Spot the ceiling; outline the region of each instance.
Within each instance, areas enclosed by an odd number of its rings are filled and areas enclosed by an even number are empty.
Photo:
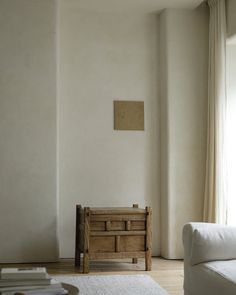
[[[94,11],[99,12],[124,12],[122,13],[131,12],[135,12],[146,13],[157,12],[166,8],[180,8],[193,9],[197,7],[204,0],[71,0],[69,3],[73,6],[82,10]]]

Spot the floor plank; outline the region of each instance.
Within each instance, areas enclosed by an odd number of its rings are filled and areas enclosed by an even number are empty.
[[[183,295],[183,261],[179,260],[166,260],[162,258],[154,257],[152,259],[152,270],[148,272],[145,271],[144,259],[139,259],[138,264],[132,264],[130,260],[122,260],[96,261],[90,263],[90,275],[123,274],[148,274],[165,289],[169,292],[170,295]],[[62,259],[56,263],[30,264],[24,264],[24,266],[43,266],[47,267],[49,274],[54,275],[76,275],[74,274],[83,275],[81,269],[75,268],[73,259]],[[14,267],[22,266],[22,264],[0,264],[0,267]]]

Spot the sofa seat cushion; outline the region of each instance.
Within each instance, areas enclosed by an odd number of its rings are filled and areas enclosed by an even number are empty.
[[[230,260],[228,261],[219,261],[203,263],[194,266],[189,269],[188,278],[188,284],[185,288],[186,294],[197,295],[236,295],[236,275],[233,273],[236,273],[236,260]],[[190,289],[190,285],[191,287],[191,292]]]
[[[235,284],[236,284],[236,260],[230,260],[226,261],[217,261],[206,263],[203,265],[207,268],[213,271],[219,275]]]

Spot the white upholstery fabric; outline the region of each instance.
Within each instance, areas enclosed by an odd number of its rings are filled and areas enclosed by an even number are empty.
[[[221,276],[235,284],[236,284],[236,258],[235,260],[223,261],[217,261],[206,263],[205,266],[206,267],[211,270],[215,272]]]
[[[191,275],[191,284],[192,285],[188,284],[188,290],[185,289],[184,295],[236,295],[236,284],[229,280],[226,274],[224,275],[220,274],[220,273],[215,271],[208,265],[214,262],[204,263],[193,266],[190,271]]]
[[[209,261],[220,260],[225,260],[232,259],[236,258],[236,227],[222,226],[210,226],[212,227],[207,227],[195,229],[193,233],[192,248],[191,258],[190,261],[191,265]]]
[[[233,231],[234,238],[229,235],[230,231],[236,229],[230,227],[228,232],[228,227],[215,224],[203,223],[189,223],[184,226],[183,231],[184,255],[184,295],[236,295],[236,252],[235,255],[234,260],[212,261],[213,262],[200,263],[193,265],[191,263],[193,253],[194,254],[193,258],[198,261],[206,259],[206,257],[211,258],[216,257],[217,260],[217,253],[221,257],[228,257],[232,255],[234,247],[236,249],[236,237]],[[207,245],[207,237],[209,237],[211,246]],[[220,246],[220,241],[223,242],[226,248]],[[214,244],[213,240],[217,242],[216,248],[214,249]],[[194,246],[195,248],[195,254],[192,252]],[[204,254],[204,248],[208,252]],[[205,233],[202,235],[198,235],[200,233]],[[200,237],[200,241],[196,240]],[[227,238],[227,242],[223,240]],[[231,250],[231,254],[227,253]],[[228,233],[224,233],[225,230]],[[193,234],[197,232],[198,234]]]

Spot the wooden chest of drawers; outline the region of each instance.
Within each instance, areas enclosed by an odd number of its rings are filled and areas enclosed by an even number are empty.
[[[118,259],[123,258],[133,258],[133,263],[137,262],[137,258],[145,257],[145,266],[146,270],[151,270],[151,258],[152,236],[151,219],[152,211],[150,207],[146,207],[145,209],[138,208],[138,205],[133,205],[133,207],[97,208],[83,207],[80,205],[76,205],[76,234],[75,257],[75,265],[80,266],[81,253],[83,256],[83,273],[89,273],[89,261],[99,259],[110,259],[114,258]]]

